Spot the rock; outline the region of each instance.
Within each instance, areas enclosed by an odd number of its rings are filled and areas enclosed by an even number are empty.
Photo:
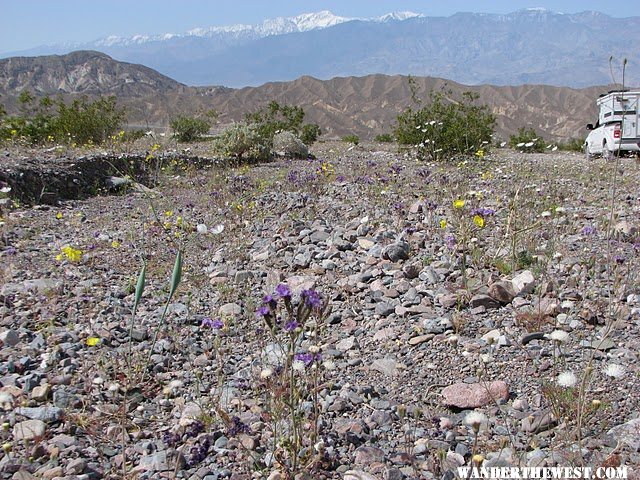
[[[58,407],[54,407],[48,406],[46,407],[19,407],[15,409],[16,413],[30,419],[35,419],[40,420],[44,422],[53,422],[57,421],[61,419],[63,414],[63,410]]]
[[[408,343],[413,346],[421,344],[434,338],[435,334],[428,334],[424,335],[421,335],[410,338]]]
[[[610,429],[607,434],[612,436],[619,442],[628,446],[635,451],[640,451],[640,418],[637,418],[616,426]]]
[[[371,249],[375,244],[375,242],[365,238],[359,238],[357,242],[360,248],[367,250]]]
[[[535,286],[535,280],[532,273],[528,270],[524,270],[513,278],[511,281],[516,295],[521,295],[528,294],[532,292]]]
[[[393,262],[397,262],[401,260],[407,260],[409,257],[409,247],[408,243],[404,242],[399,242],[389,245],[383,249],[382,253],[382,257],[389,260]]]
[[[166,451],[163,450],[150,455],[145,455],[140,458],[138,466],[133,469],[136,471],[148,471],[153,472],[166,471],[170,469],[170,468],[167,462],[167,456]]]
[[[43,385],[39,385],[33,388],[31,392],[31,398],[37,402],[45,402],[51,394],[51,387],[48,383]]]
[[[391,358],[382,358],[374,360],[371,366],[371,369],[379,372],[384,375],[391,376],[395,375],[397,372],[397,364],[395,360]]]
[[[543,332],[532,332],[523,335],[520,341],[521,345],[526,345],[532,341],[535,340],[541,340],[545,338],[545,336]]]
[[[219,312],[218,310],[219,315],[229,317],[233,317],[237,316],[241,314],[242,310],[241,306],[235,303],[228,303],[219,307]]]
[[[372,475],[366,472],[357,470],[349,470],[344,473],[342,480],[380,480],[379,478]]]
[[[384,451],[379,448],[370,446],[363,445],[357,448],[354,453],[354,463],[358,465],[369,465],[378,462],[382,463],[385,459]]]
[[[501,400],[504,401],[508,399],[509,395],[509,389],[507,384],[503,381],[493,381],[488,383],[475,383],[471,384],[463,383],[457,383],[444,388],[442,392],[443,402],[446,405],[464,409],[480,407],[494,403]]]
[[[488,291],[488,295],[492,298],[505,305],[511,303],[516,296],[516,292],[512,282],[504,281],[499,281],[490,285]]]
[[[381,316],[382,317],[386,317],[394,313],[395,313],[395,306],[389,303],[385,302],[378,302],[375,307],[375,312],[376,314]]]
[[[630,222],[626,220],[624,220],[617,223],[614,228],[614,232],[617,237],[624,240],[633,240],[638,235],[639,231],[638,227],[634,225]]]
[[[341,352],[345,352],[351,349],[356,345],[356,341],[354,336],[350,336],[346,338],[341,340],[337,343],[335,348]]]
[[[521,420],[521,425],[520,429],[527,433],[537,433],[549,429],[553,422],[552,420],[551,413],[547,411],[548,412],[538,412],[534,414],[529,415]]]
[[[0,333],[0,341],[4,345],[9,347],[13,347],[19,343],[20,339],[19,335],[16,331],[12,329],[8,329]]]
[[[12,477],[11,476],[11,480],[37,480],[37,477],[30,473],[29,471],[21,469],[14,473]],[[60,469],[60,473],[62,474],[62,469]],[[43,478],[45,478],[44,476],[43,474]]]
[[[604,339],[584,340],[580,342],[581,346],[588,348],[595,349],[601,351],[606,351],[615,348],[615,344],[609,337]]]
[[[471,299],[469,304],[471,308],[483,307],[487,309],[499,308],[500,304],[490,296],[482,294],[475,294]]]
[[[41,438],[44,436],[46,429],[46,425],[44,421],[36,419],[32,419],[16,423],[13,428],[13,437],[15,441],[26,440],[32,440]]]
[[[290,158],[306,159],[309,155],[309,149],[297,136],[292,133],[287,131],[283,131],[274,135],[273,140],[273,149],[277,155]]]

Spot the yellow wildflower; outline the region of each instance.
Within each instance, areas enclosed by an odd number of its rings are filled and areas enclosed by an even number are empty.
[[[164,214],[165,216],[169,217],[173,215],[173,211],[171,210],[167,210],[169,211],[165,211]]]
[[[439,223],[441,229],[445,229],[447,227],[447,223],[446,219],[441,219]]]
[[[63,214],[62,212],[58,212],[56,215],[56,219],[61,219],[63,218]]]
[[[86,339],[86,344],[91,347],[98,345],[100,342],[100,338],[96,337],[90,337]]]
[[[73,262],[77,262],[81,260],[83,254],[82,250],[76,249],[72,247],[67,245],[67,246],[61,248],[62,254],[71,261]]]
[[[480,215],[474,215],[473,219],[473,223],[478,227],[480,228],[484,228],[485,224],[485,219]]]
[[[111,242],[111,246],[114,248],[116,248],[120,247],[121,243],[116,240],[114,240]]]
[[[463,208],[465,204],[465,201],[462,199],[457,199],[453,201],[453,204],[454,208],[459,209]]]
[[[475,152],[475,156],[481,159],[484,158],[485,154],[484,150],[482,149],[480,149]]]

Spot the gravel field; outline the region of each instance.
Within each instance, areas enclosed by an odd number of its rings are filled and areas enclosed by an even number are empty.
[[[105,192],[102,176],[86,173],[81,164],[101,155],[96,152],[6,151],[2,161],[6,178],[26,166],[38,173],[62,164],[54,174],[92,180],[79,199],[63,200],[75,192],[41,175],[47,203],[4,210],[0,236],[0,413],[2,424],[1,479],[183,478],[188,479],[453,479],[459,466],[628,466],[628,478],[640,478],[640,164],[635,158],[589,160],[572,151],[532,155],[499,148],[483,157],[439,164],[419,161],[390,144],[351,145],[327,141],[312,146],[313,160],[285,160],[231,169],[206,160],[206,145],[156,153],[126,152],[138,162],[129,170],[150,188],[134,183]],[[143,262],[146,266],[144,288],[138,281]],[[91,167],[104,173],[104,162]]]

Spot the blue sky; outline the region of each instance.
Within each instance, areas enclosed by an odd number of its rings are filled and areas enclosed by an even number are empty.
[[[610,2],[583,0],[533,0],[463,0],[431,1],[405,0],[18,0],[0,0],[2,15],[0,19],[0,53],[22,50],[42,45],[70,42],[85,42],[111,35],[127,36],[138,34],[181,33],[193,28],[238,23],[257,24],[265,19],[280,16],[290,16],[322,10],[330,10],[337,15],[366,17],[379,16],[392,11],[409,10],[431,16],[448,16],[458,12],[508,13],[522,8],[543,7],[559,12],[572,13],[588,10],[594,10],[616,17],[640,16],[640,5],[630,0]]]

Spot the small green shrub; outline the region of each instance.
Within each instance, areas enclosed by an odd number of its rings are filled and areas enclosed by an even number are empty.
[[[479,96],[471,92],[464,92],[461,100],[451,100],[451,91],[447,94],[430,92],[430,104],[416,110],[410,107],[397,117],[397,125],[394,133],[399,144],[417,147],[419,157],[423,159],[428,158],[435,160],[460,154],[471,155],[489,145],[495,124],[495,117],[490,111],[488,106],[474,104]]]
[[[300,139],[305,145],[309,146],[317,141],[318,137],[322,134],[320,127],[316,124],[304,124],[301,128],[300,135]]]
[[[101,97],[91,103],[86,97],[74,99],[70,105],[66,105],[62,100],[57,102],[58,112],[54,122],[54,135],[59,141],[67,138],[78,144],[94,143],[99,145],[120,129],[125,117],[125,108],[117,108],[115,95],[109,97]]]
[[[74,99],[70,104],[66,104],[61,98],[54,102],[47,96],[43,97],[38,101],[29,91],[23,91],[19,98],[20,115],[4,118],[0,132],[0,136],[5,139],[19,139],[34,144],[40,144],[50,141],[66,142],[81,144],[93,143],[98,144],[102,143],[119,130],[125,118],[125,109],[117,107],[115,97],[100,97],[92,102],[85,96]]]
[[[208,119],[183,116],[178,116],[170,122],[170,126],[174,133],[173,134],[174,138],[180,142],[192,142],[198,140],[204,135],[208,133],[211,126],[211,122]]]
[[[376,142],[385,143],[392,143],[394,140],[393,134],[385,133],[384,134],[380,134],[375,136],[374,139]]]
[[[270,146],[262,135],[258,126],[250,123],[235,123],[226,129],[218,138],[214,139],[213,146],[213,150],[215,154],[228,158],[234,158],[239,161],[246,160],[260,161],[269,159],[270,155]]]
[[[349,134],[342,137],[342,141],[345,142],[355,144],[353,145],[358,145],[359,143],[359,138],[358,136],[353,134]]]
[[[271,145],[274,136],[277,132],[284,131],[288,131],[295,134],[308,146],[315,142],[321,133],[320,127],[315,124],[303,124],[305,113],[301,107],[295,106],[282,105],[272,100],[267,106],[262,108],[255,112],[249,113],[244,116],[247,123],[256,125],[259,134]]]
[[[545,151],[545,140],[532,128],[520,127],[516,135],[511,135],[509,141],[509,146],[517,150],[531,153],[535,152],[540,153]]]
[[[566,141],[558,143],[558,148],[563,151],[569,151],[582,152],[584,149],[584,139],[572,138]]]

